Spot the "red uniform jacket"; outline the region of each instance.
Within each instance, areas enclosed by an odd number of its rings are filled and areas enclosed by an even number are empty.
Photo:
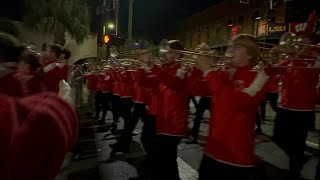
[[[139,81],[139,85],[145,88],[147,92],[149,95],[148,110],[149,114],[156,116],[158,108],[158,97],[159,87],[158,89],[159,83],[156,74],[156,73],[160,71],[160,67],[158,66],[153,66],[151,70],[146,72],[145,76],[142,76],[141,80]]]
[[[286,67],[268,68],[267,72],[273,75],[278,74],[282,75],[282,86],[281,91],[279,95],[279,102],[278,106],[286,109],[300,111],[314,111],[316,102],[317,91],[316,87],[318,83],[319,75],[319,69],[313,68],[294,68],[297,67],[313,67],[315,62],[305,61],[285,61],[279,65],[284,66],[288,66]]]
[[[19,80],[22,85],[24,96],[28,96],[42,92],[46,91],[45,86],[42,78],[39,74],[30,72],[31,73],[25,73],[19,72],[15,74],[16,78]]]
[[[59,91],[59,84],[62,79],[61,77],[61,73],[60,69],[55,62],[53,62],[47,65],[43,68],[44,74],[44,81],[46,86],[46,90],[52,92],[58,93]]]
[[[66,63],[58,63],[58,67],[60,68],[60,73],[61,79],[66,80],[68,80],[69,68],[68,64]]]
[[[187,78],[188,88],[191,95],[192,96],[212,96],[211,91],[209,90],[207,82],[203,75],[202,71],[196,68],[194,68],[189,71],[186,78]]]
[[[144,69],[139,69],[132,73],[132,77],[134,81],[134,97],[133,99],[136,103],[149,104],[150,99],[150,95],[147,89],[140,84],[144,83],[141,81],[147,74]]]
[[[11,98],[3,94],[0,95],[0,119],[1,127],[0,134],[0,180],[27,179],[41,179],[45,180],[53,179],[58,173],[67,152],[71,149],[75,142],[77,135],[77,119],[74,110],[66,103],[54,94],[48,93],[43,93],[20,99]]]
[[[4,64],[0,64],[0,93],[2,93],[6,94],[10,96],[18,97],[22,97],[23,96],[23,92],[22,85],[19,80],[15,77],[15,63],[2,63]]]
[[[113,86],[113,81],[109,73],[102,72],[104,73],[99,73],[98,77],[97,88],[100,91],[105,92],[103,93],[112,92]]]
[[[98,78],[96,74],[92,73],[88,73],[84,75],[84,77],[86,80],[86,82],[88,90],[95,91],[97,90],[97,86]]]
[[[119,93],[120,97],[131,97],[131,99],[134,95],[133,84],[133,80],[131,76],[131,73],[134,71],[130,71],[126,70],[119,73],[120,85],[120,91]]]
[[[113,90],[113,94],[119,96],[120,96],[120,81],[119,74],[120,72],[116,69],[111,69],[110,72],[111,77],[114,81]]]
[[[247,66],[238,69],[231,78],[231,77],[227,71],[211,71],[207,76],[208,84],[215,97],[214,101],[215,105],[211,108],[211,116],[209,133],[205,147],[205,152],[211,157],[216,160],[230,165],[247,167],[255,165],[254,144],[255,146],[255,133],[254,131],[256,115],[258,108],[265,97],[265,85],[268,79],[265,73],[254,71],[251,66]]]
[[[178,76],[181,66],[177,63],[173,63],[160,68],[162,69],[157,69],[156,76],[158,84],[157,101],[157,109],[156,118],[157,134],[173,136],[183,136],[187,133],[188,119],[188,92],[185,77]]]

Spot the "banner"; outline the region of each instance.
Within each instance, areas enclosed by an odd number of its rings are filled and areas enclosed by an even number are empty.
[[[311,14],[310,14],[309,18],[307,22],[298,22],[290,23],[290,32],[292,32],[298,35],[309,34],[311,34],[315,32],[316,28],[316,17],[315,12]]]

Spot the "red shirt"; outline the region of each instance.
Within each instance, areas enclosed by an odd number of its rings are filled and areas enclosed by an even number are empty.
[[[304,111],[314,111],[316,102],[317,91],[316,87],[318,82],[319,76],[319,69],[313,68],[294,68],[297,67],[313,67],[315,62],[305,61],[285,61],[279,65],[287,67],[269,68],[267,71],[272,74],[278,74],[282,75],[282,87],[279,96],[279,102],[278,106],[287,109],[291,110]]]
[[[53,179],[58,174],[66,154],[74,145],[77,135],[77,130],[78,124],[75,111],[69,105],[54,94],[50,93],[43,93],[19,99],[13,98],[0,93],[0,115],[1,119],[0,132],[0,157],[0,179],[4,180],[19,179]]]
[[[113,81],[111,77],[108,73],[99,73],[98,77],[97,88],[98,90],[106,93],[107,92],[112,92],[113,86]]]
[[[61,73],[60,69],[55,62],[53,62],[47,65],[43,68],[44,74],[44,80],[47,92],[48,91],[58,93],[59,91],[59,84],[62,79],[61,77]]]
[[[131,73],[134,71],[130,71],[126,70],[119,73],[120,85],[120,91],[119,93],[120,97],[132,97],[134,96],[133,83],[134,85],[133,80],[131,76]]]
[[[110,72],[111,77],[114,81],[113,90],[113,94],[119,96],[120,94],[120,80],[119,76],[120,72],[116,69],[111,69]]]
[[[139,85],[145,88],[147,92],[149,95],[148,110],[149,114],[156,116],[158,108],[158,97],[159,87],[158,89],[159,82],[156,75],[160,68],[159,66],[153,66],[151,70],[146,72],[145,76],[142,76],[141,80],[139,81]]]
[[[61,76],[60,74],[61,78],[61,79],[66,80],[68,80],[69,68],[69,67],[67,63],[58,63],[58,66],[60,69]]]
[[[190,92],[191,96],[212,96],[211,91],[209,90],[207,82],[203,75],[202,71],[196,68],[192,68],[194,69],[190,69],[187,75],[187,80],[189,92]]]
[[[98,78],[96,74],[92,73],[88,73],[84,75],[84,77],[86,80],[86,82],[88,90],[96,91],[97,90],[97,86]]]
[[[143,82],[141,81],[147,73],[146,73],[144,69],[139,69],[132,73],[132,77],[134,81],[134,97],[133,99],[136,103],[149,104],[150,99],[150,95],[146,88],[141,85]]]
[[[255,125],[256,113],[265,96],[265,87],[268,77],[263,73],[252,70],[251,65],[246,67],[238,68],[231,77],[227,71],[211,71],[207,76],[208,85],[215,97],[214,104],[211,108],[211,116],[209,133],[205,147],[205,153],[216,160],[230,165],[246,167],[254,166],[255,162],[255,155],[254,151],[255,139],[255,134],[254,129]]]
[[[15,63],[2,63],[4,64],[0,64],[0,93],[2,93],[6,94],[10,96],[18,97],[22,97],[23,95],[23,91],[21,82],[15,77]]]
[[[188,129],[188,92],[187,85],[185,77],[179,77],[179,69],[181,68],[180,64],[176,63],[172,63],[164,66],[156,73],[159,84],[158,83],[157,105],[156,122],[157,134],[173,136],[184,136]]]

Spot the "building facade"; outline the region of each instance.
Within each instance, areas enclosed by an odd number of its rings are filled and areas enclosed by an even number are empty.
[[[203,11],[193,15],[179,22],[172,32],[173,35],[185,45],[186,49],[191,50],[201,43],[207,43],[213,48],[223,48],[232,37],[240,33],[246,33],[254,36],[261,40],[268,39],[266,40],[278,39],[284,33],[288,31],[288,25],[286,21],[287,8],[285,3],[281,3],[270,5],[270,1],[266,0],[251,0],[247,3],[241,3],[240,0],[226,0],[218,4],[208,8]]]

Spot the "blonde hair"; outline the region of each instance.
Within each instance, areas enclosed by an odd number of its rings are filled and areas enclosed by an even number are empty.
[[[251,63],[254,64],[256,64],[258,62],[259,56],[259,46],[256,40],[253,36],[246,34],[239,34],[231,39],[231,45],[239,45],[245,47],[247,49],[247,53],[252,57],[251,59]]]

